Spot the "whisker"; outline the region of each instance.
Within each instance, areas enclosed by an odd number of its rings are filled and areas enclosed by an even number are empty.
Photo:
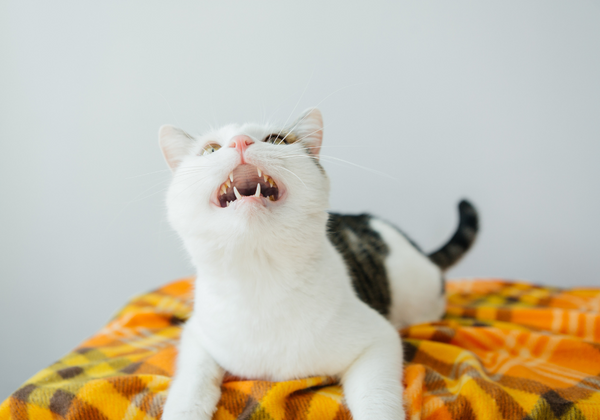
[[[114,217],[110,223],[114,223],[123,213],[131,204],[141,201],[152,196],[156,194],[161,193],[167,190],[167,186],[161,185],[170,180],[163,180],[148,188],[140,193],[135,197],[124,204],[122,208],[116,213]],[[162,186],[159,190],[144,197],[140,197],[154,188],[159,187],[157,186]]]
[[[286,120],[279,132],[278,135],[280,135],[283,128],[283,127],[287,126],[288,121],[295,111],[298,105],[302,99],[307,89],[311,82],[315,72],[316,67],[314,67],[310,77],[300,97],[296,103],[293,109]]]
[[[401,182],[401,180],[397,178],[380,171],[359,165],[349,161],[331,156],[324,155],[320,155],[320,157],[325,159],[327,162],[327,159],[331,159],[333,160],[342,162],[376,174],[380,175],[393,180],[397,182]]]
[[[342,87],[332,92],[315,105],[315,107],[317,107],[323,102],[336,93],[345,89],[356,86],[369,83],[370,82],[358,82],[356,83],[350,84]]]
[[[282,98],[276,106],[275,109],[269,116],[267,120],[268,121],[270,121],[273,117],[276,112],[280,109],[281,109],[282,104],[288,99],[292,98],[291,97],[296,95],[297,91],[296,91],[291,95],[289,95],[283,99]]]
[[[344,86],[335,90],[326,96],[313,107],[316,108],[320,105],[326,100],[333,95],[338,92],[345,89],[363,84],[368,83],[369,82],[357,82],[359,83],[355,83]],[[290,127],[290,132],[292,132],[294,128],[296,128],[298,124],[302,122],[307,116],[307,115],[303,117],[303,118],[296,122],[296,123],[291,129]],[[287,125],[287,119],[285,125],[283,126]],[[288,119],[289,121],[289,116]],[[310,133],[313,134],[315,133]]]
[[[397,182],[401,182],[399,179],[383,172],[370,168],[360,165],[354,163],[346,160],[331,156],[327,155],[320,155],[319,157],[326,162],[339,164],[339,162],[356,167],[393,180]],[[306,158],[313,159],[316,157],[308,155],[299,153],[301,154],[293,154],[281,155],[277,157],[280,158],[289,159],[296,158]],[[361,146],[355,146],[358,147],[363,147]]]
[[[162,180],[148,188],[140,193],[129,202],[131,203],[137,201],[140,196],[162,184],[169,181],[170,180]]]
[[[124,179],[130,180],[128,179],[133,179],[150,175],[158,173],[168,172],[172,171],[169,169],[164,169],[156,171],[155,171],[143,174],[132,176]]]
[[[201,177],[190,185],[189,185],[185,188],[182,190],[178,192],[177,196],[178,196],[184,192],[186,191],[193,186],[197,185],[197,184],[202,182],[206,180],[206,177]]]
[[[289,172],[298,178],[298,179],[304,186],[304,187],[308,189],[308,188],[304,182],[303,182],[301,178],[296,175],[295,173],[288,169],[283,167],[284,166],[280,166],[277,168],[285,170]]]
[[[193,190],[193,194],[190,194],[187,201],[189,202],[192,198],[194,196],[195,196],[198,189],[201,185],[201,182],[199,182],[205,180],[203,179],[199,179],[201,180],[197,181],[190,186],[195,186],[197,187]],[[187,188],[186,189],[187,191]]]
[[[351,148],[366,147],[363,145],[325,145],[321,146],[306,146],[306,148],[327,148],[325,147],[333,148],[331,147],[338,148],[343,148],[348,147],[346,148]]]
[[[128,202],[125,208],[131,204],[142,201],[157,194],[166,192],[168,188],[165,187],[155,192],[149,194],[143,197],[133,199]]]
[[[325,127],[321,127],[321,128],[310,133],[299,139],[297,140],[300,141],[301,141],[317,132],[322,131],[323,131]]]

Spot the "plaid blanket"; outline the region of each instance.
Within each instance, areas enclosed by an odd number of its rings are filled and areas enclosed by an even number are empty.
[[[575,289],[567,290],[499,280],[449,281],[447,314],[443,321],[413,326],[401,331],[405,349],[405,398],[409,419],[600,419],[600,289]],[[180,327],[191,311],[193,279],[183,279],[133,299],[100,331],[56,363],[38,373],[0,405],[0,419],[46,420],[69,419],[159,419],[173,372]],[[314,377],[284,382],[253,381],[228,375],[225,379],[215,419],[291,420],[296,419],[342,420],[351,418],[344,402],[341,388],[333,378]]]

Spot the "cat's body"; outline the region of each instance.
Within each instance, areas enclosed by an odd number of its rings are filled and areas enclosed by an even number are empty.
[[[393,225],[379,218],[368,214],[354,215],[343,215],[331,213],[328,222],[328,236],[345,261],[355,291],[359,298],[384,316],[397,328],[438,319],[443,315],[445,308],[445,282],[443,271],[458,260],[464,254],[474,241],[478,226],[477,213],[468,201],[461,201],[459,208],[459,224],[455,233],[448,243],[430,255],[425,255],[416,244]]]
[[[230,126],[196,139],[170,127],[161,129],[161,147],[175,175],[167,199],[170,221],[182,238],[197,270],[194,313],[183,328],[176,374],[164,409],[163,420],[210,419],[220,396],[220,385],[225,369],[240,377],[273,380],[285,380],[316,375],[330,375],[340,378],[348,405],[355,419],[403,419],[402,392],[402,348],[396,328],[410,323],[436,320],[443,314],[444,304],[442,270],[434,263],[436,255],[450,255],[448,262],[453,262],[466,250],[474,238],[476,227],[475,213],[468,204],[461,204],[461,224],[458,231],[469,237],[460,249],[449,245],[430,257],[421,253],[401,234],[390,225],[369,216],[328,216],[328,180],[317,159],[322,137],[322,121],[318,110],[309,110],[286,134],[271,127],[254,125]]]

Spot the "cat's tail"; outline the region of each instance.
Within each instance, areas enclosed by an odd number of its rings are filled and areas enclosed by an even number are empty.
[[[466,200],[462,200],[459,204],[459,226],[450,240],[438,250],[429,255],[430,260],[443,270],[445,270],[457,262],[474,243],[478,229],[479,222],[477,212],[473,205]]]

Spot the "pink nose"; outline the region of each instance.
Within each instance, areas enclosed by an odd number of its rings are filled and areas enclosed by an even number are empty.
[[[230,147],[238,149],[242,154],[251,144],[255,143],[254,142],[249,136],[245,135],[239,135],[232,138],[229,148]]]

